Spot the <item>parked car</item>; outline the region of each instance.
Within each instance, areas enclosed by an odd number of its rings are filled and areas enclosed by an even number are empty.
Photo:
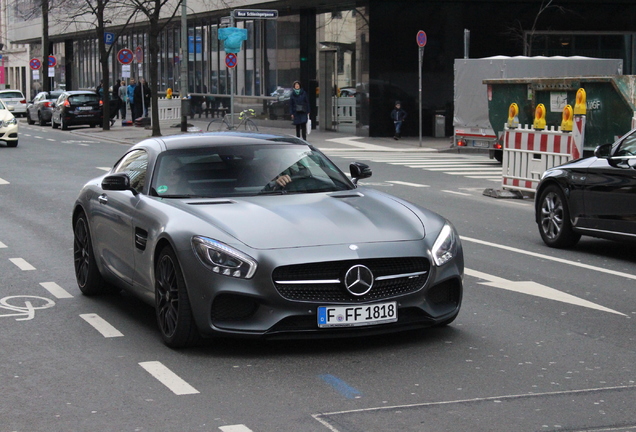
[[[18,143],[18,122],[6,104],[0,99],[0,141],[4,141],[8,147],[17,147]]]
[[[55,90],[57,91],[43,92],[38,93],[34,99],[27,104],[26,113],[27,124],[33,124],[37,121],[42,126],[43,126],[50,122],[54,104],[59,97],[63,92],[63,90]]]
[[[157,321],[164,343],[174,348],[193,344],[200,335],[283,338],[359,336],[450,324],[457,316],[462,302],[464,262],[460,238],[450,222],[437,214],[393,196],[357,185],[358,180],[371,177],[371,169],[362,163],[351,163],[351,180],[313,146],[294,137],[226,132],[145,139],[126,151],[107,174],[89,181],[81,190],[72,214],[75,271],[79,289],[86,295],[100,294],[115,287],[134,293],[155,307]]]
[[[290,106],[290,99],[293,88],[288,88],[278,87],[275,91],[270,94],[270,96],[277,97],[278,100],[270,101],[268,105],[268,115],[271,120],[275,120],[279,118],[287,119],[291,119]]]
[[[616,142],[599,146],[594,152],[594,156],[574,161],[549,169],[544,173],[536,191],[535,216],[542,239],[548,246],[562,248],[574,246],[583,235],[616,240],[636,240],[636,128]]]
[[[13,106],[13,116],[21,116],[26,114],[26,107],[27,103],[26,99],[23,94],[21,90],[6,89],[4,90],[0,90],[0,99],[5,102],[6,106]]]
[[[91,128],[102,124],[103,118],[102,100],[96,92],[92,91],[64,91],[58,98],[52,111],[51,122],[53,128],[60,126],[65,131],[69,126],[82,125],[89,125]]]

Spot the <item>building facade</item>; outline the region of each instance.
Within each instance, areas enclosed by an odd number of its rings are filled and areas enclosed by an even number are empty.
[[[389,113],[397,99],[409,113],[404,134],[418,134],[419,58],[416,36],[420,29],[428,34],[422,61],[422,122],[424,135],[432,134],[434,114],[445,114],[448,135],[452,127],[453,95],[453,64],[455,58],[501,55],[576,55],[623,59],[625,74],[636,74],[636,3],[621,0],[597,1],[586,0],[524,1],[442,1],[416,0],[404,1],[370,0],[348,1],[321,0],[271,1],[229,0],[218,2],[207,0],[188,0],[188,53],[181,55],[181,28],[179,16],[168,20],[177,3],[165,7],[159,44],[159,92],[179,91],[181,61],[188,62],[188,91],[198,101],[217,105],[229,103],[228,95],[235,94],[238,105],[256,107],[260,116],[285,117],[285,94],[295,80],[300,80],[311,95],[314,108],[331,106],[317,101],[338,100],[339,96],[353,98],[355,134],[387,137],[393,131]],[[101,78],[98,41],[90,19],[70,24],[51,13],[50,52],[57,60],[51,87],[94,88]],[[109,31],[117,36],[109,53],[111,80],[128,74],[116,58],[119,51],[125,47],[136,53],[130,69],[131,77],[148,77],[148,22],[138,16],[125,26],[126,13],[108,15]],[[227,18],[235,9],[261,9],[278,11],[277,19],[236,19],[236,27],[247,29],[248,39],[243,44],[235,69],[226,68],[224,48],[218,38],[218,30],[227,24]],[[27,19],[23,15],[9,17],[12,40],[28,46],[36,54],[41,41],[41,24],[36,13]],[[323,117],[325,129],[338,128],[337,118]],[[42,84],[27,72],[29,92]],[[39,4],[39,0],[25,0],[19,4]]]

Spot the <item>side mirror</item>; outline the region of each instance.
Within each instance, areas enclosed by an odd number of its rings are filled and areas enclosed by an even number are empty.
[[[605,159],[610,157],[611,153],[612,144],[611,143],[607,143],[605,144],[599,145],[594,151],[594,155],[598,158],[603,158]]]
[[[133,192],[134,195],[137,195],[137,191],[131,187],[130,183],[130,179],[128,175],[124,173],[117,173],[112,175],[106,176],[102,181],[102,186],[101,184],[103,190],[118,191],[125,191],[129,190]]]
[[[358,180],[368,178],[372,176],[372,172],[369,166],[363,163],[359,162],[354,162],[349,165],[350,170],[351,178],[352,176],[353,183],[357,185]]]

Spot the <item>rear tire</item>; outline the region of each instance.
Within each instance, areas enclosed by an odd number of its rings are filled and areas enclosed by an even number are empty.
[[[40,126],[44,126],[48,123],[45,121],[44,121],[40,112],[38,112],[38,121]]]
[[[26,120],[28,125],[33,125],[35,123],[31,118],[30,114],[27,112],[26,116]]]
[[[580,240],[581,235],[573,231],[568,205],[563,192],[557,185],[550,185],[543,190],[539,199],[539,217],[538,226],[541,237],[545,244],[551,247],[558,248],[565,248],[573,246]]]
[[[180,348],[192,345],[199,340],[200,336],[193,317],[191,306],[180,266],[176,255],[170,246],[165,246],[160,252],[155,270],[155,296],[157,321],[164,343],[171,348]]]
[[[74,245],[73,249],[74,253],[74,265],[77,283],[79,288],[84,295],[91,296],[105,293],[108,289],[105,281],[100,273],[96,263],[93,248],[92,241],[86,216],[82,213],[77,218],[74,224]]]
[[[58,127],[58,126],[55,121],[53,117],[51,119],[51,125],[53,129],[57,129]]]
[[[68,130],[68,125],[65,121],[63,117],[61,117],[60,120],[61,129],[64,130]]]
[[[256,125],[251,119],[248,119],[247,118],[245,128],[246,126],[246,130],[251,131],[258,131],[258,127]]]

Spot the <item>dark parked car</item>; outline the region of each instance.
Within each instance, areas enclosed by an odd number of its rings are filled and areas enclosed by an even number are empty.
[[[618,240],[636,240],[636,128],[616,142],[599,146],[592,157],[577,160],[546,170],[537,188],[535,208],[536,219],[542,239],[550,247],[567,247],[575,245],[583,235]]]
[[[53,109],[51,120],[52,127],[56,129],[59,125],[65,131],[69,126],[78,125],[90,125],[91,128],[102,124],[103,118],[102,101],[99,95],[93,91],[65,91],[58,98]]]
[[[38,93],[34,99],[27,104],[26,111],[27,124],[33,124],[37,121],[42,126],[46,125],[51,119],[52,111],[56,101],[63,92],[63,90],[59,90],[55,91]]]
[[[462,299],[464,263],[461,242],[451,223],[437,214],[388,194],[357,186],[357,180],[372,176],[368,165],[351,163],[351,180],[317,149],[294,137],[234,133],[179,135],[145,140],[128,149],[107,174],[89,181],[79,194],[73,213],[75,273],[80,290],[88,296],[116,288],[130,291],[154,306],[163,341],[171,347],[187,346],[200,337],[219,335],[269,338],[358,336],[449,324],[458,316]]]

